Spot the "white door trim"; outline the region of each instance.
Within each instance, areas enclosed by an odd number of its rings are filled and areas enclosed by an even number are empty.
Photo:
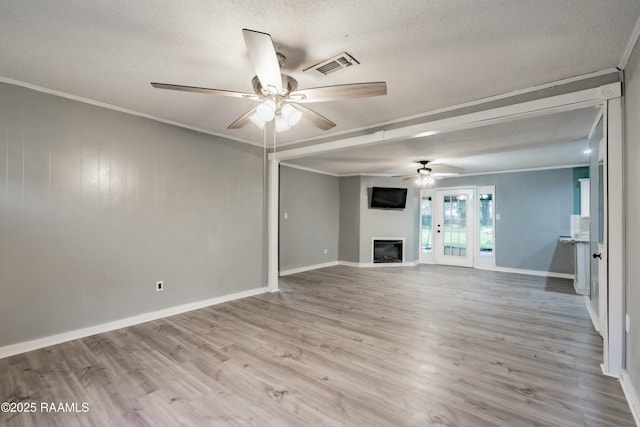
[[[608,275],[607,271],[608,263],[608,249],[607,244],[608,240],[607,231],[608,227],[607,222],[607,209],[604,207],[601,219],[598,215],[598,223],[601,221],[604,227],[603,236],[598,235],[598,239],[603,238],[602,243],[598,243],[597,248],[597,254],[601,255],[598,261],[598,310],[600,323],[598,329],[602,336],[605,343],[608,341],[608,329],[607,325],[608,321]],[[604,181],[602,185],[603,191],[603,205],[607,206],[607,169],[607,107],[602,107],[603,113],[603,136],[598,144],[598,156],[596,164],[596,173],[600,174],[600,162],[603,162],[603,176],[600,178]],[[605,367],[608,354],[606,344],[604,348],[603,372],[606,372]],[[599,177],[594,184],[599,188]]]
[[[607,338],[604,343],[604,358],[603,371],[610,376],[619,377],[625,364],[625,284],[624,280],[625,262],[625,231],[626,227],[624,209],[624,164],[622,99],[618,97],[607,101],[605,129],[607,137],[605,193],[607,197],[605,207],[606,247],[607,275]]]

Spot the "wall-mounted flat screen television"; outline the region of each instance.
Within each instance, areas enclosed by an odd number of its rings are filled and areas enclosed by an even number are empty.
[[[406,205],[407,189],[405,188],[372,187],[371,196],[371,201],[370,208],[391,209],[404,209]]]

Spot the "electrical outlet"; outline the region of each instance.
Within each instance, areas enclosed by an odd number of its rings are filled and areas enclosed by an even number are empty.
[[[157,292],[163,291],[164,289],[164,282],[162,281],[157,281],[156,284],[156,288],[155,288]]]
[[[630,333],[630,317],[627,313],[625,316],[626,325],[625,326],[626,332],[627,334]]]
[[[325,247],[324,252],[325,256],[328,252],[328,251]]]
[[[288,219],[288,213],[286,212],[284,212],[284,218],[285,220]]]

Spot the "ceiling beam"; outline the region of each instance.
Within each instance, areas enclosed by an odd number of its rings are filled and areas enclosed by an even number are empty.
[[[570,111],[591,106],[601,105],[605,100],[621,96],[621,83],[617,82],[590,89],[525,102],[452,117],[388,130],[382,130],[369,134],[323,143],[298,148],[284,149],[276,153],[269,154],[269,159],[276,159],[280,161],[312,156],[317,154],[340,151],[352,148],[392,142],[423,138],[432,135],[495,124],[512,120],[533,117],[558,112]]]

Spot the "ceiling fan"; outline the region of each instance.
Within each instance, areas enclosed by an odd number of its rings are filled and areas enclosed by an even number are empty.
[[[403,178],[404,181],[411,180],[415,180],[418,184],[423,186],[432,185],[435,179],[440,179],[446,177],[455,176],[459,175],[459,168],[448,166],[441,163],[433,163],[429,166],[426,166],[431,162],[428,160],[423,160],[416,162],[422,165],[420,168],[418,168],[415,174],[405,175],[397,175],[392,177],[397,178]],[[432,166],[436,167],[441,170],[434,172]]]
[[[156,88],[208,94],[256,100],[262,102],[241,116],[228,126],[228,129],[238,129],[251,122],[262,128],[268,122],[275,119],[276,131],[286,131],[303,118],[313,126],[326,131],[336,125],[333,121],[300,104],[385,95],[387,94],[386,82],[371,82],[319,87],[298,90],[298,82],[292,77],[281,72],[281,67],[286,60],[282,54],[276,53],[270,34],[246,29],[242,29],[249,57],[256,74],[251,81],[255,94],[199,87],[152,82],[151,85]]]

